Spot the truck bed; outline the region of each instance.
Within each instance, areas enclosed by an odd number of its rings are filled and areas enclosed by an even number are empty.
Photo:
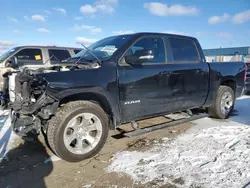
[[[244,79],[245,69],[245,63],[243,62],[217,62],[215,63],[209,63],[210,69],[210,78],[211,76],[210,83],[212,83],[213,85],[214,82],[220,84],[218,83],[222,83],[225,80],[230,80],[235,83],[236,91],[236,98],[240,97],[243,93],[242,92],[245,85]]]

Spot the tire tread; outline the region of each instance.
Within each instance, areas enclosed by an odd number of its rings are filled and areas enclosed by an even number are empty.
[[[232,88],[223,85],[219,87],[216,95],[216,98],[213,103],[208,109],[208,111],[211,117],[216,118],[222,119],[226,119],[230,114],[230,113],[226,116],[222,114],[220,108],[219,110],[219,105],[221,101],[221,98],[224,92],[225,93],[227,91],[231,92],[232,94],[233,92],[233,99],[234,97],[234,93],[232,89]]]
[[[73,101],[68,103],[63,106],[61,106],[54,116],[53,116],[49,122],[49,124],[47,130],[47,137],[48,143],[52,151],[55,154],[60,157],[63,158],[63,157],[58,154],[56,147],[56,135],[60,126],[59,126],[61,122],[65,115],[73,111],[77,108],[83,106],[86,108],[94,108],[104,114],[104,121],[108,122],[108,117],[107,115],[101,107],[97,104],[92,102],[86,101]],[[98,151],[97,152],[101,150],[101,148],[99,149],[97,148]],[[107,137],[108,136],[105,136],[105,142]]]

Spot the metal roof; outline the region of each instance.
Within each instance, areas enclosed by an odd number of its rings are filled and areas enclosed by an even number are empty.
[[[174,34],[170,33],[158,32],[138,32],[136,33],[132,33],[128,34],[114,35],[109,37],[120,36],[141,36],[139,37],[144,36],[153,35],[158,36],[162,36],[177,37],[188,38],[192,39],[196,39],[195,37],[184,35]]]
[[[16,46],[16,48],[47,48],[62,49],[83,49],[80,47],[69,47],[55,46],[49,46],[35,45],[25,45],[23,46]]]
[[[241,55],[246,55],[250,53],[250,46],[246,47],[240,47],[224,48],[208,49],[204,49],[203,51],[206,57],[207,56],[211,56],[228,55],[234,55],[238,54]]]

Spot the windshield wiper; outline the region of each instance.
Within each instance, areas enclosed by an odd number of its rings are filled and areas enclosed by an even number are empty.
[[[102,62],[89,48],[82,44],[81,44],[91,55],[95,58],[100,66],[101,66]],[[79,58],[75,63],[76,65],[83,57],[83,56]]]
[[[54,57],[55,59],[61,63],[63,61],[61,61],[53,54],[49,57],[50,58],[46,60],[44,64],[45,64]]]
[[[71,57],[67,59],[61,61],[64,63],[71,63],[78,64],[79,60],[85,59],[84,60],[84,61],[88,62],[92,62],[92,60],[88,60],[83,58],[82,56],[80,57]]]

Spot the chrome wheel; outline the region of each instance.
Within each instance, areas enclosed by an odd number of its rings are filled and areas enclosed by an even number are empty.
[[[100,140],[102,135],[102,125],[100,119],[95,115],[91,113],[82,113],[72,118],[68,123],[64,131],[63,139],[65,146],[71,153],[80,155],[85,154],[89,152],[96,147]]]
[[[230,114],[228,113],[232,110],[234,103],[233,95],[229,92],[225,92],[222,96],[221,103],[221,110],[224,115]]]

